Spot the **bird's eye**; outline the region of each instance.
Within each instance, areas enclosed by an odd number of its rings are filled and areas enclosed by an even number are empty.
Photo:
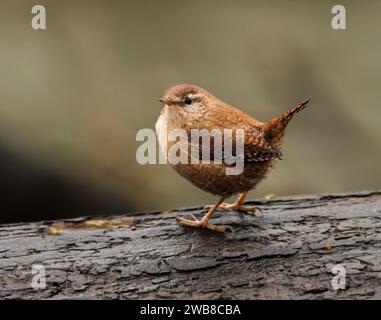
[[[190,97],[187,97],[184,101],[186,105],[191,105],[193,101]]]

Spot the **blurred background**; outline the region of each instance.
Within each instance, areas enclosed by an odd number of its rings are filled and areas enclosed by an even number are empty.
[[[220,98],[263,121],[278,115],[305,98],[312,97],[311,106],[293,120],[289,126],[284,147],[284,160],[280,161],[265,181],[250,193],[249,199],[262,197],[270,193],[282,195],[355,191],[381,188],[381,131],[380,120],[381,44],[379,40],[381,1],[340,1],[347,9],[347,31],[338,31],[331,28],[331,9],[336,1],[94,1],[52,1],[0,0],[0,222],[21,221],[90,215],[120,214],[135,211],[159,210],[213,203],[216,199],[191,185],[165,165],[138,165],[135,158],[136,149],[141,143],[135,140],[136,132],[142,128],[154,128],[161,106],[158,99],[166,88],[174,84],[188,82],[204,87]],[[36,31],[31,28],[31,7],[36,4],[45,4],[47,12],[47,30]]]

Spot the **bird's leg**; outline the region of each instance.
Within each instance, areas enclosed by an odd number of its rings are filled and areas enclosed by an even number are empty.
[[[245,199],[248,193],[249,192],[242,192],[237,199],[233,204],[225,203],[221,203],[218,208],[218,209],[227,210],[234,210],[241,211],[249,213],[253,213],[257,211],[257,210],[261,212],[262,212],[260,208],[256,207],[248,207],[243,205]]]
[[[217,209],[224,200],[226,198],[221,198],[204,216],[201,220],[197,219],[192,213],[192,216],[193,220],[189,220],[178,216],[176,218],[179,223],[185,226],[187,226],[197,228],[206,228],[212,230],[221,232],[225,232],[227,228],[228,229],[231,229],[229,230],[234,231],[232,227],[230,226],[221,226],[210,224],[209,221]]]

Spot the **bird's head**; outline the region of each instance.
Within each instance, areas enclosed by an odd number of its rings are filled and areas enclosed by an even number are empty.
[[[182,114],[199,112],[203,113],[205,111],[213,96],[205,90],[201,88],[194,85],[188,84],[179,84],[169,88],[164,94],[163,96],[159,101],[163,103],[164,107],[168,108],[172,112],[177,112]]]

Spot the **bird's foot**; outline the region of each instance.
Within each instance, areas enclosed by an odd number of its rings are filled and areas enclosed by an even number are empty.
[[[226,225],[224,226],[214,225],[209,223],[207,219],[200,219],[202,220],[197,219],[197,217],[192,214],[191,217],[192,215],[193,220],[189,220],[179,216],[176,217],[177,221],[182,225],[195,228],[204,228],[220,232],[224,232],[227,230],[234,232],[234,229],[230,226]]]
[[[218,206],[218,210],[234,210],[249,213],[254,213],[257,211],[263,213],[261,209],[258,207],[250,207],[235,203],[231,204],[227,203],[223,203]],[[210,206],[206,206],[206,208],[212,207]]]

